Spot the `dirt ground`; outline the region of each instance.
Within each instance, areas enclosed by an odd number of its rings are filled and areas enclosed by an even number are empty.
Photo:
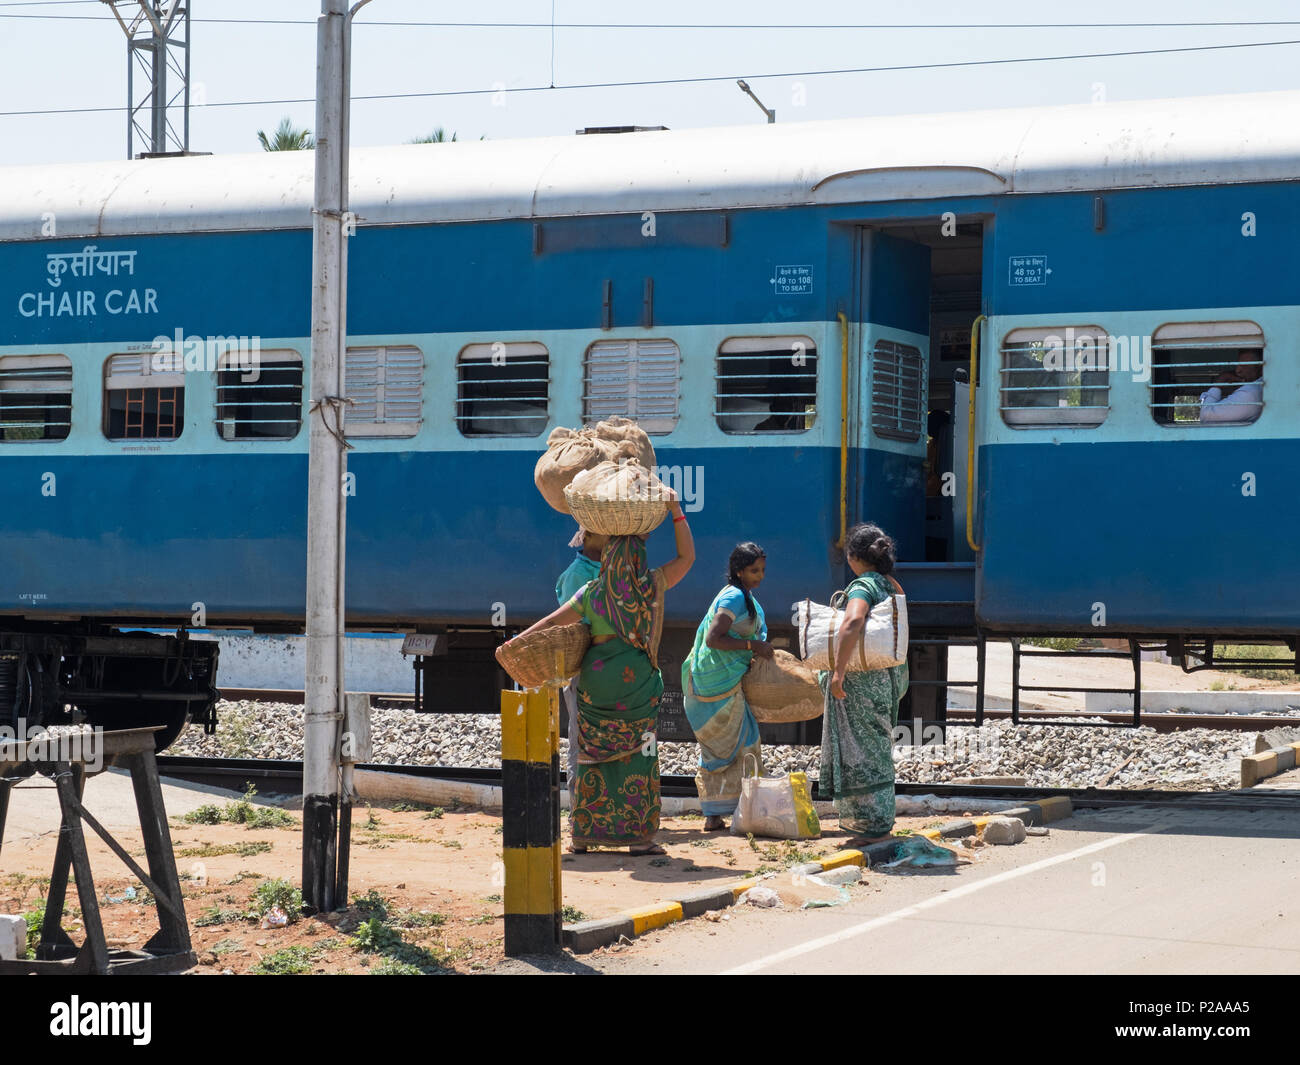
[[[301,873],[301,827],[299,815],[289,813],[283,827],[265,828],[238,823],[199,823],[173,816],[171,831],[200,974],[273,972],[403,974],[489,971],[503,961],[501,816],[478,809],[438,809],[397,803],[354,809],[350,879],[351,906],[344,912],[270,928],[247,916],[265,908],[265,895],[297,886]],[[699,814],[665,818],[659,838],[668,856],[630,856],[624,849],[562,856],[565,921],[605,917],[700,889],[741,880],[746,875],[774,871],[841,849],[847,837],[833,818],[822,818],[822,838],[798,843],[735,837],[724,831],[704,834]],[[110,946],[138,947],[157,929],[150,895],[97,837],[88,833],[97,894]],[[51,831],[18,846],[6,845],[0,881],[0,912],[41,914],[57,835]],[[83,930],[75,886],[70,884],[63,925],[76,942]],[[138,832],[121,831],[117,838],[141,862],[143,849]],[[900,818],[895,829],[901,834],[939,823],[931,818]],[[238,804],[215,802],[206,815]]]

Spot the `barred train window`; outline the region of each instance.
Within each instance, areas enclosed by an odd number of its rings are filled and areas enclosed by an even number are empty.
[[[413,346],[347,348],[345,364],[345,387],[347,397],[353,401],[346,415],[347,435],[356,437],[415,436],[421,425],[424,362],[422,351]]]
[[[109,440],[176,439],[182,434],[184,421],[184,372],[171,370],[159,373],[152,365],[152,352],[111,355],[105,364],[103,433]]]
[[[879,436],[906,441],[917,441],[923,436],[926,412],[924,362],[921,351],[913,346],[886,340],[878,340],[872,352],[871,363],[871,428]]]
[[[463,436],[536,436],[545,430],[548,421],[549,351],[539,342],[472,343],[461,350],[458,360],[457,424]]]
[[[814,340],[803,335],[730,338],[718,348],[715,417],[721,431],[734,434],[804,432],[812,427],[816,416],[817,353]]]
[[[68,436],[71,422],[71,393],[72,369],[70,359],[63,355],[16,355],[0,357],[0,442],[62,440]]]
[[[254,359],[251,353],[222,353],[217,370],[216,425],[219,436],[224,440],[252,440],[293,439],[301,428],[303,371],[302,356],[292,349],[259,352]]]
[[[584,380],[584,421],[589,425],[616,415],[626,416],[637,421],[647,434],[666,434],[673,430],[677,422],[680,367],[680,350],[671,340],[602,340],[591,344],[586,353]]]
[[[1012,427],[1094,427],[1102,423],[1109,412],[1109,336],[1097,326],[1017,328],[1005,336],[1001,350],[1001,410],[1004,422]]]
[[[1265,337],[1259,325],[1248,321],[1165,324],[1154,332],[1151,339],[1151,408],[1154,420],[1161,425],[1181,427],[1208,424],[1248,424],[1256,420],[1263,409]]]

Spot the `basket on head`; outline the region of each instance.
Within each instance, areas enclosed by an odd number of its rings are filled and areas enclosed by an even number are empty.
[[[782,650],[775,650],[772,660],[755,656],[742,680],[743,693],[757,721],[773,723],[806,721],[819,717],[824,713],[824,696],[818,683],[816,673],[802,665],[792,654]]]
[[[527,635],[518,636],[497,647],[495,655],[502,668],[523,688],[538,688],[549,685],[562,686],[580,671],[583,658],[590,644],[590,630],[586,624],[578,623],[572,625],[552,626]]]
[[[668,512],[668,492],[655,476],[637,462],[624,460],[619,462],[603,462],[591,469],[580,472],[563,491],[570,513],[585,529],[608,536],[646,535],[662,523]]]

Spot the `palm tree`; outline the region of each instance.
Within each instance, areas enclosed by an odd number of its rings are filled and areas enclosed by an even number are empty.
[[[414,144],[455,142],[458,135],[454,132],[448,136],[442,127],[437,127],[429,135],[416,138],[407,143]]]
[[[280,122],[270,140],[264,131],[258,130],[257,137],[264,151],[288,151],[314,149],[315,142],[310,129],[295,129],[290,118],[286,115]]]

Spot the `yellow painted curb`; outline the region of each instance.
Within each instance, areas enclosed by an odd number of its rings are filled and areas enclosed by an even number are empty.
[[[1070,817],[1073,812],[1072,802],[1068,796],[1054,796],[1044,799],[1034,800],[1034,805],[1038,806],[1042,813],[1042,821],[1045,823]]]
[[[933,841],[938,841],[941,837],[940,833],[938,829],[927,829],[915,834]]]
[[[819,860],[824,871],[849,865],[864,866],[865,862],[863,852],[856,850],[841,850]]]
[[[683,909],[680,903],[674,902],[637,911],[624,911],[623,916],[631,919],[633,923],[634,935],[639,936],[649,931],[683,919]]]
[[[972,819],[976,827],[977,833],[982,833],[985,827],[990,822],[991,818],[987,816]]]
[[[732,885],[731,889],[733,894],[733,898],[738,902],[741,896],[751,888],[759,883],[758,879],[752,877],[752,879]]]

